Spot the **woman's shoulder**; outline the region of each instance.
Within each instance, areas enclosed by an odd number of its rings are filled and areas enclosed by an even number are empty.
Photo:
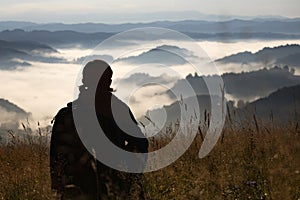
[[[117,106],[121,106],[123,108],[129,109],[129,108],[126,103],[125,103],[116,96],[114,94],[110,93],[111,95],[111,97],[112,107],[113,105]]]

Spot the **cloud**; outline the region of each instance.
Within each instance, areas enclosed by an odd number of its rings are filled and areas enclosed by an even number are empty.
[[[27,111],[32,113],[33,120],[39,121],[49,126],[51,120],[59,109],[67,104],[66,103],[73,100],[74,91],[77,89],[76,80],[81,66],[74,64],[66,64],[31,62],[32,66],[27,67],[22,70],[8,71],[0,70],[1,79],[0,80],[0,91],[1,97],[10,100]]]
[[[168,105],[174,101],[165,93],[166,89],[167,88],[160,86],[162,85],[146,85],[148,86],[141,87],[139,88],[129,95],[128,103],[134,113],[136,118],[138,118],[146,114],[147,111],[150,110],[163,107],[164,105]]]
[[[116,79],[114,85],[117,89],[115,93],[120,99],[129,104],[137,118],[145,114],[148,109],[155,107],[161,107],[172,102],[172,100],[166,93],[167,90],[172,87],[172,85],[179,79],[176,77],[170,76],[166,74],[162,74],[158,76],[152,76],[146,73],[135,73],[130,76],[126,78],[122,79]]]

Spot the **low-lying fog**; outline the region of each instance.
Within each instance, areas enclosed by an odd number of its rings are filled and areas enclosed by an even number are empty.
[[[44,125],[48,125],[58,109],[65,105],[74,98],[74,92],[79,85],[76,81],[79,75],[82,64],[73,62],[74,60],[91,55],[93,51],[92,49],[77,49],[58,49],[60,57],[67,59],[70,63],[52,63],[52,64],[37,62],[31,62],[31,66],[25,67],[21,69],[11,70],[0,70],[0,85],[1,83],[0,91],[1,97],[14,103],[28,112],[31,112],[34,122],[39,121]],[[113,67],[114,72],[113,79],[113,87],[117,90],[115,94],[128,103],[137,117],[143,115],[146,110],[156,108],[165,104],[171,103],[171,99],[160,93],[172,87],[178,78],[183,78],[190,73],[194,74],[195,70],[188,64],[176,65],[172,65],[169,71],[162,70],[163,68],[159,67],[149,70],[142,70],[140,64],[132,65],[117,62]],[[240,52],[247,51],[255,52],[266,47],[272,47],[289,44],[300,44],[300,40],[252,41],[248,41],[225,42],[199,41],[198,43],[212,60]],[[217,69],[219,73],[249,71],[265,67],[260,64],[241,68],[241,65],[217,65]],[[136,83],[130,83],[130,79],[126,80],[133,72],[144,73],[145,79],[157,83],[162,83],[155,85],[149,85],[143,88],[136,87]],[[144,51],[140,50],[138,52],[134,52],[129,56],[141,54]],[[129,92],[131,96],[129,99],[125,97]],[[134,90],[126,91],[126,86]],[[104,53],[109,54],[111,49]],[[121,52],[123,50],[116,49]],[[296,74],[300,74],[297,70]],[[171,71],[175,73],[168,73]]]

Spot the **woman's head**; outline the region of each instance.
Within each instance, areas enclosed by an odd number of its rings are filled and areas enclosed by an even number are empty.
[[[110,88],[110,84],[111,86],[113,72],[111,68],[105,61],[101,60],[94,60],[89,62],[85,65],[85,66],[83,70],[83,76],[82,81],[84,89],[87,90],[90,88],[94,88],[97,87],[97,91],[105,92],[106,91],[112,91],[112,88]]]

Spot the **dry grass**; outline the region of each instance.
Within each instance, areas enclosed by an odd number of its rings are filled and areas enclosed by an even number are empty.
[[[294,124],[287,127],[279,127],[258,125],[252,127],[242,128],[242,126],[236,127],[228,127],[223,131],[223,136],[209,155],[203,159],[198,159],[198,153],[202,141],[200,133],[189,149],[181,158],[171,165],[161,170],[145,174],[143,178],[143,185],[147,199],[261,199],[300,199],[300,133],[298,129]],[[0,199],[6,200],[43,199],[55,199],[55,195],[50,188],[49,161],[49,145],[39,139],[35,140],[28,140],[15,138],[11,144],[0,146]],[[157,141],[151,141],[152,148],[156,148],[165,142]]]
[[[238,131],[232,132],[225,130],[225,135],[222,141],[221,138],[211,153],[203,159],[198,159],[198,154],[201,144],[201,138],[199,135],[187,152],[178,160],[170,166],[159,171],[146,174],[144,183],[148,199],[296,199],[300,199],[300,133],[295,130],[286,128],[281,129],[277,128],[271,131],[273,132],[262,131],[258,134],[253,129],[242,129]]]
[[[0,146],[0,199],[7,200],[12,199],[10,200],[40,199],[50,199],[51,195],[50,185],[49,162],[49,150],[47,146],[36,144],[31,144],[20,142],[4,146]]]

